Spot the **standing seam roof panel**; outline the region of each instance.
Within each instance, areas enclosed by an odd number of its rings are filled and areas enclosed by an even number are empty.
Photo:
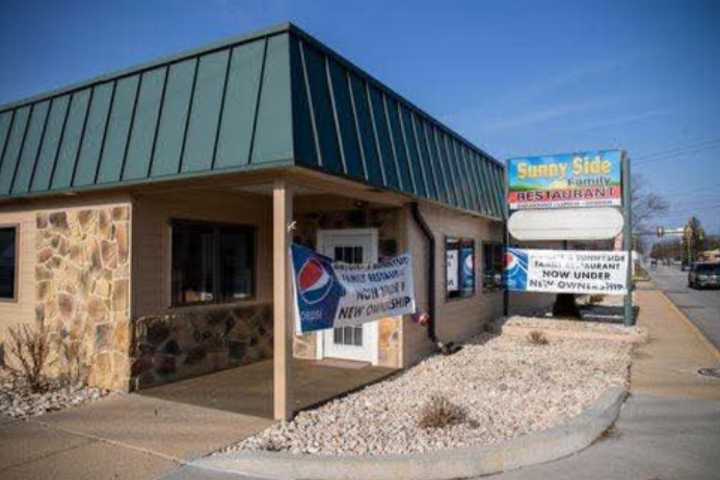
[[[357,132],[356,131],[350,92],[347,77],[345,73],[335,61],[329,59],[328,64],[330,85],[332,94],[331,96],[334,100],[333,105],[338,126],[342,148],[348,175],[355,177],[364,178],[364,172]]]
[[[85,132],[76,169],[73,185],[78,186],[94,185],[102,151],[102,145],[113,94],[113,82],[108,82],[94,87],[93,96],[85,128]]]
[[[222,113],[220,117],[214,167],[223,168],[245,165],[249,163],[250,146],[258,99],[266,40],[262,39],[232,49],[229,60]]]
[[[486,154],[381,83],[296,27],[288,25],[99,78],[56,92],[0,108],[0,197],[76,190],[96,186],[106,187],[222,171],[296,164],[363,181],[371,185],[445,203],[458,208],[499,216],[503,215],[503,167]]]
[[[26,193],[29,189],[36,158],[40,149],[44,129],[48,115],[49,105],[49,101],[43,101],[33,106],[33,110],[23,146],[21,155],[12,186],[12,193]]]
[[[27,126],[31,112],[31,106],[26,106],[19,109],[14,115],[11,122],[12,125],[5,145],[3,155],[1,159],[0,170],[0,195],[7,195],[10,193],[11,185],[19,160]]]
[[[363,81],[357,78],[358,77],[350,73],[350,80],[359,134],[361,138],[368,177],[368,181],[373,185],[378,186],[384,185],[381,161],[378,155],[378,146],[376,142],[370,113],[366,87]]]

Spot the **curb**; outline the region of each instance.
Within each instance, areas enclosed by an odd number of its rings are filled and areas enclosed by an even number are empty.
[[[214,455],[200,459],[189,464],[194,467],[264,478],[316,480],[394,480],[399,478],[417,480],[447,480],[491,474],[554,460],[573,454],[587,447],[600,437],[616,420],[628,392],[622,387],[611,387],[593,405],[567,423],[550,429],[525,435],[496,445],[485,447],[468,447],[423,454],[363,456],[298,455],[281,452],[245,452]]]
[[[720,361],[720,351],[702,332],[674,303],[666,293],[661,290],[657,290],[670,305],[673,310],[679,315],[690,328],[698,339],[710,350],[711,354],[715,356],[716,360]]]

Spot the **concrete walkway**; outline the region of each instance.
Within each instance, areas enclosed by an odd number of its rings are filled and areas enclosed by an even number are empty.
[[[264,361],[145,390],[137,394],[116,394],[88,405],[38,417],[29,421],[0,420],[0,479],[18,479],[154,479],[174,471],[189,462],[230,444],[237,442],[271,425],[272,391],[272,361]],[[295,360],[294,365],[295,402],[298,409],[308,407],[392,374],[393,369],[359,365],[349,362]]]
[[[637,296],[640,307],[639,324],[649,331],[650,341],[636,350],[631,373],[631,395],[610,435],[584,451],[562,460],[489,477],[494,480],[534,479],[543,480],[550,478],[561,480],[582,478],[587,480],[630,479],[720,479],[720,381],[703,377],[696,373],[698,368],[715,365],[720,357],[717,351],[662,293],[656,290],[638,290]]]
[[[29,421],[10,421],[0,425],[0,476],[3,480],[18,479],[137,479],[154,479],[175,470],[181,465],[265,428],[271,424],[271,420],[136,395],[116,395],[89,405],[39,417]]]

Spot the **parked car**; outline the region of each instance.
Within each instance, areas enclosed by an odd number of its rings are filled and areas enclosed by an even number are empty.
[[[690,270],[690,266],[688,262],[688,261],[683,260],[681,264],[681,271],[683,271]]]
[[[700,262],[692,264],[688,276],[688,286],[691,288],[720,288],[720,263],[705,263]]]

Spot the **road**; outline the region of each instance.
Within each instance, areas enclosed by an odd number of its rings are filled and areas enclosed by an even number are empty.
[[[650,270],[649,272],[658,289],[662,290],[671,300],[700,330],[716,347],[720,350],[720,290],[698,290],[687,288],[687,272],[681,271],[679,266],[667,266],[659,265],[656,270]]]

